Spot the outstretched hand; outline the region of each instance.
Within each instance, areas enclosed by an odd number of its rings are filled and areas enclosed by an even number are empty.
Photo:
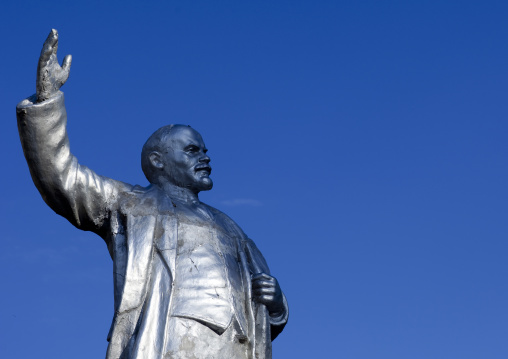
[[[60,88],[67,80],[69,76],[70,68],[72,59],[71,55],[66,55],[61,66],[60,66],[57,59],[58,37],[58,32],[54,29],[52,29],[43,46],[39,60],[37,72],[36,91],[37,102],[41,102],[48,99],[58,92]]]
[[[281,290],[277,280],[273,277],[265,273],[260,273],[252,275],[252,293],[254,301],[265,305],[271,316],[278,316],[282,314],[284,310],[283,298]]]

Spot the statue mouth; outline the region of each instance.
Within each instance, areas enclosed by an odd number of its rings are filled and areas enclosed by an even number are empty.
[[[195,167],[195,171],[198,172],[204,171],[205,172],[209,175],[210,175],[212,170],[210,166],[208,165],[199,165]]]

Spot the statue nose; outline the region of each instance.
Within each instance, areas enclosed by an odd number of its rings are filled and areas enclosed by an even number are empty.
[[[199,162],[207,163],[208,164],[211,160],[209,156],[205,154],[199,159]]]

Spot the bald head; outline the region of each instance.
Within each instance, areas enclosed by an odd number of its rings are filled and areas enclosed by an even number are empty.
[[[198,193],[199,191],[211,189],[213,185],[212,181],[209,177],[212,168],[209,165],[210,159],[206,154],[207,150],[200,134],[189,126],[183,125],[169,125],[161,128],[154,132],[148,139],[143,147],[141,156],[142,168],[145,175],[151,184],[162,184],[161,182],[168,181],[177,186],[191,189],[193,192]]]
[[[142,169],[146,177],[150,183],[154,184],[156,173],[159,171],[150,164],[149,154],[154,151],[159,152],[163,152],[164,150],[161,145],[170,133],[174,127],[185,126],[183,125],[176,125],[172,124],[170,125],[164,126],[155,131],[148,139],[143,146],[141,154],[141,163]]]

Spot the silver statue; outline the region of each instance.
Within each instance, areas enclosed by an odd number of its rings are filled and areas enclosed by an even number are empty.
[[[142,168],[150,183],[148,187],[134,186],[99,175],[79,163],[71,153],[66,128],[67,117],[61,87],[70,75],[71,55],[66,56],[61,67],[57,60],[58,33],[53,29],[44,44],[38,64],[36,94],[17,105],[18,126],[23,149],[34,182],[48,206],[80,229],[94,232],[105,240],[113,262],[115,312],[108,338],[107,359],[217,358],[271,358],[271,341],[284,329],[288,316],[287,302],[275,278],[271,276],[267,265],[261,253],[235,222],[223,213],[199,201],[198,192],[212,189],[210,159],[201,135],[187,125],[171,125],[160,128],[147,141],[142,150]]]

